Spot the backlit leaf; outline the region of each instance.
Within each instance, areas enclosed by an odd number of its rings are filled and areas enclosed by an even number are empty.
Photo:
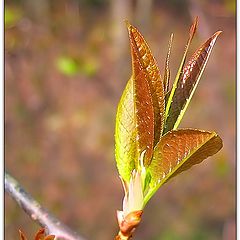
[[[161,134],[163,130],[164,118],[164,110],[165,106],[164,97],[163,81],[161,77],[160,72],[155,59],[151,52],[150,48],[144,38],[138,30],[127,22],[128,31],[131,44],[131,48],[135,55],[134,58],[133,64],[135,64],[135,61],[139,61],[138,63],[140,64],[143,70],[145,70],[146,80],[148,84],[152,99],[154,112],[154,146],[159,141]]]
[[[172,101],[168,112],[168,116],[166,120],[164,131],[165,133],[172,129],[176,129],[180,123],[190,101],[196,88],[202,74],[206,66],[209,57],[218,35],[222,32],[218,31],[203,44],[193,55],[188,62],[184,67],[173,96],[172,97]]]
[[[134,108],[133,78],[130,78],[126,86],[118,105],[116,117],[115,138],[115,154],[117,165],[118,170],[120,175],[124,180],[128,182],[130,178],[131,173],[135,166],[136,152],[137,148],[136,147],[136,125]]]
[[[172,33],[170,39],[169,43],[167,55],[165,63],[164,79],[164,81],[163,81],[165,96],[168,93],[169,89],[170,72],[169,63],[170,59],[170,55],[172,46],[173,39],[173,35]],[[165,99],[166,101],[166,96]]]
[[[164,119],[164,91],[160,73],[155,60],[151,53],[150,49],[143,37],[137,29],[128,23],[127,24],[129,35],[132,59],[132,77],[128,82],[123,94],[118,105],[116,120],[115,137],[115,152],[118,170],[122,178],[126,181],[130,181],[130,175],[133,169],[138,168],[139,164],[140,155],[145,152],[143,165],[147,166],[150,164],[154,145],[159,141],[163,129]]]
[[[178,82],[182,74],[184,63],[185,65],[186,58],[188,51],[190,45],[196,31],[198,23],[198,17],[196,17],[193,23],[190,28],[189,32],[189,36],[186,47],[185,48],[184,54],[178,70],[176,77],[169,95],[167,99],[166,107],[165,112],[165,119],[167,119],[169,115],[169,110],[172,103],[172,100],[176,89],[178,84]],[[164,131],[166,134],[166,125],[165,123]]]
[[[140,59],[142,59],[139,54],[139,49],[136,44],[134,37],[132,34],[133,30],[129,30],[130,32],[129,36],[130,40],[131,51],[132,59],[133,75],[132,75],[134,87],[134,103],[136,120],[137,136],[136,134],[137,151],[138,151],[137,155],[137,159],[139,159],[142,152],[145,151],[144,165],[148,166],[151,160],[152,155],[153,151],[154,135],[154,115],[153,104],[149,85],[147,80],[148,76],[148,73],[143,64]]]
[[[182,129],[178,130],[173,130],[164,135],[159,143],[155,146],[153,157],[149,170],[152,176],[152,180],[150,183],[150,188],[152,188],[145,200],[146,203],[157,189],[171,178],[197,164],[201,162],[208,157],[213,155],[219,151],[222,147],[222,141],[220,137],[214,132],[209,132],[200,130],[188,129]]]

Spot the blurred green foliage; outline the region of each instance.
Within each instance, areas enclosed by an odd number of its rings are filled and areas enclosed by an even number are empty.
[[[57,59],[56,64],[59,71],[67,76],[72,76],[77,74],[79,70],[79,67],[76,61],[73,59],[69,57],[65,56],[62,56]]]
[[[218,161],[215,162],[215,168],[214,168],[216,175],[220,177],[220,178],[227,177],[230,171],[230,167],[227,160],[227,156],[226,156],[219,154],[220,156],[218,157]]]
[[[74,76],[78,74],[81,74],[88,77],[92,77],[96,74],[97,70],[97,65],[94,61],[82,59],[77,60],[68,56],[62,56],[58,58],[57,57],[56,64],[58,71],[67,76]]]
[[[17,24],[17,22],[21,19],[22,15],[22,13],[19,8],[17,8],[9,7],[5,6],[4,17],[4,21],[6,29],[7,28],[11,27]]]
[[[177,233],[173,231],[171,230],[173,229],[168,229],[164,231],[161,235],[161,237],[154,238],[154,240],[166,239],[167,240],[182,240],[182,236]]]
[[[235,13],[236,9],[236,1],[234,0],[224,0],[225,5],[227,10],[233,14]]]

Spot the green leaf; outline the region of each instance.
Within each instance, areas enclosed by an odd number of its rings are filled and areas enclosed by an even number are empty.
[[[77,74],[79,70],[79,67],[76,61],[72,58],[66,56],[62,56],[57,59],[56,64],[57,67],[60,72],[67,76],[73,76]]]
[[[163,83],[157,63],[147,43],[142,35],[135,27],[131,25],[127,22],[128,29],[131,48],[132,51],[135,55],[133,60],[133,64],[140,64],[145,76],[144,76],[148,84],[152,100],[154,113],[154,147],[159,140],[163,130],[164,118],[165,101],[164,100],[164,90]]]
[[[152,178],[150,184],[150,190],[146,196],[144,200],[145,204],[157,190],[159,187],[165,183],[171,178],[188,169],[194,165],[200,163],[208,157],[213,155],[219,151],[222,147],[222,141],[220,137],[214,132],[209,132],[200,130],[190,129],[181,129],[177,130],[173,130],[164,135],[161,140],[156,146],[154,150],[153,158],[148,170],[150,171]]]
[[[20,9],[7,6],[5,6],[4,17],[4,19],[5,27],[8,28],[15,26],[19,21],[22,17],[23,14],[22,13],[20,10]]]
[[[203,44],[193,55],[188,62],[184,67],[181,75],[176,87],[173,95],[171,98],[171,103],[170,107],[168,111],[168,116],[165,123],[164,132],[165,133],[172,129],[177,129],[181,121],[189,103],[194,93],[203,72],[206,66],[209,57],[217,38],[221,31],[218,31]]]
[[[133,169],[137,169],[143,165],[147,167],[151,162],[154,145],[159,141],[163,129],[164,119],[164,93],[163,84],[157,64],[145,40],[138,30],[127,22],[127,26],[129,35],[132,60],[132,76],[128,83],[120,100],[118,107],[116,119],[115,140],[115,152],[118,170],[120,175],[125,181],[129,182],[131,173]]]
[[[172,103],[172,100],[176,89],[178,84],[178,82],[182,74],[183,67],[185,63],[187,54],[188,52],[189,47],[196,31],[198,23],[198,17],[196,17],[193,23],[190,28],[189,32],[189,36],[182,60],[180,64],[180,66],[177,73],[176,77],[169,95],[167,99],[168,100],[166,105],[165,114],[165,119],[167,119],[169,115],[169,110]],[[166,127],[164,130],[164,133],[166,133]]]
[[[136,125],[134,107],[134,95],[133,78],[131,77],[126,86],[123,93],[118,105],[116,117],[115,138],[115,154],[117,165],[118,170],[120,175],[125,181],[129,182],[132,170],[135,168],[136,150]]]

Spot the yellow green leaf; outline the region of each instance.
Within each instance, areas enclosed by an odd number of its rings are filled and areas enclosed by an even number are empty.
[[[125,181],[129,182],[131,173],[134,168],[137,169],[139,166],[140,155],[144,153],[143,158],[142,157],[144,166],[148,166],[151,162],[154,145],[159,141],[163,129],[164,119],[164,91],[160,73],[155,60],[151,53],[150,49],[143,37],[137,29],[128,23],[127,24],[131,49],[132,63],[132,76],[127,85],[118,105],[116,120],[115,137],[115,152],[118,170],[120,175]]]
[[[133,78],[131,77],[126,86],[118,105],[116,117],[115,138],[115,154],[117,165],[118,170],[120,175],[127,183],[130,179],[131,173],[135,166],[135,162],[137,150],[136,145],[136,122],[134,108]]]

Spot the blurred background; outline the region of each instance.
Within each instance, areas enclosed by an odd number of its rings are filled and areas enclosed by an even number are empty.
[[[164,63],[170,34],[174,32],[174,42],[170,61],[171,73],[171,81],[173,81],[187,41],[189,28],[195,16],[199,16],[200,22],[196,36],[191,47],[191,53],[215,31],[224,30],[218,39],[196,92],[180,127],[189,127],[216,131],[223,139],[224,147],[218,154],[172,180],[161,188],[145,209],[143,221],[136,233],[135,239],[164,240],[235,240],[235,170],[236,166],[235,145],[235,56],[236,50],[235,37],[235,1],[231,0],[180,0],[157,1],[131,0],[43,0],[39,1],[25,0],[6,0],[5,5],[5,169],[17,179],[29,193],[65,223],[88,239],[106,240],[112,238],[117,231],[116,210],[121,208],[123,193],[114,158],[114,129],[117,104],[127,81],[131,74],[130,51],[126,27],[123,20],[127,19],[139,28],[148,42],[163,72]],[[5,239],[18,239],[18,228],[22,229],[31,240],[38,227],[8,195],[5,195]]]

